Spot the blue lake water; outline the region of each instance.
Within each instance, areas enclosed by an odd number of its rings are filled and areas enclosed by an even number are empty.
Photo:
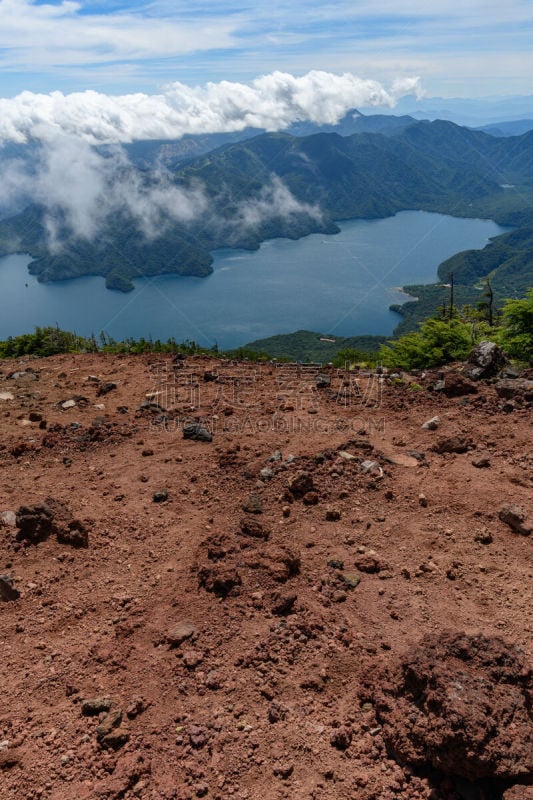
[[[136,281],[136,290],[127,294],[106,290],[102,277],[88,277],[42,285],[27,272],[28,256],[17,255],[0,258],[0,339],[34,330],[35,326],[56,325],[84,336],[104,331],[118,340],[130,337],[192,339],[204,346],[235,347],[258,338],[305,329],[335,335],[390,334],[401,318],[387,307],[407,299],[396,288],[409,283],[429,283],[435,281],[438,264],[453,254],[466,249],[482,248],[490,238],[506,230],[492,221],[456,218],[427,212],[407,211],[383,220],[354,220],[340,223],[341,232],[335,236],[313,235],[297,241],[278,239],[265,242],[258,251],[216,251],[213,274],[205,279],[164,276]]]

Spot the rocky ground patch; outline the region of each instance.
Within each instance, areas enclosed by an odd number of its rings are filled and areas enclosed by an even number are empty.
[[[288,365],[231,364],[218,359],[98,354],[0,363],[0,615],[4,700],[0,713],[0,775],[2,800],[161,800],[286,798],[384,800],[527,800],[533,788],[531,698],[533,537],[530,376],[467,378],[460,369],[400,380]]]

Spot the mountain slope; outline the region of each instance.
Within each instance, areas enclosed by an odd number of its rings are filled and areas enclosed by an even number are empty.
[[[205,154],[224,145],[242,142],[267,132],[261,129],[247,128],[241,131],[193,135],[187,135],[176,141],[142,141],[124,145],[129,157],[134,164],[144,169],[148,169],[160,162],[175,167],[180,163]],[[303,137],[321,133],[336,133],[341,136],[348,136],[361,132],[380,133],[387,135],[396,135],[415,122],[414,118],[407,115],[398,116],[381,114],[365,115],[353,108],[335,124],[318,124],[306,121],[294,123],[282,132],[296,137]]]
[[[47,240],[50,212],[34,205],[12,219],[0,222],[0,253],[29,252],[35,259],[30,270],[44,282],[87,274],[105,275],[108,288],[131,289],[134,277],[167,273],[204,276],[210,272],[211,251],[223,247],[257,248],[264,239],[282,236],[296,239],[313,232],[336,233],[335,219],[384,217],[406,209],[419,209],[465,216],[491,217],[504,224],[533,224],[528,183],[533,180],[533,132],[514,138],[499,139],[445,122],[411,124],[395,136],[365,133],[342,137],[335,133],[320,133],[301,138],[285,134],[265,134],[234,144],[229,144],[177,166],[173,174],[174,186],[185,192],[201,187],[206,207],[189,222],[178,222],[162,215],[155,235],[148,239],[125,211],[109,217],[93,239],[70,235],[66,219],[53,219],[61,247],[53,249]],[[477,278],[493,269],[489,252],[486,265],[477,269]],[[141,171],[139,181],[148,188],[153,179],[150,173]],[[520,182],[519,191],[504,189],[502,184]],[[527,262],[520,267],[524,275],[532,274]]]

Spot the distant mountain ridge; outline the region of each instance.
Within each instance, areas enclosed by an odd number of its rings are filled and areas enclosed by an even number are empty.
[[[175,166],[180,162],[200,156],[225,145],[238,143],[266,133],[263,129],[247,128],[242,131],[195,135],[187,135],[176,141],[142,141],[123,145],[132,162],[141,168],[148,169],[160,162],[168,166]],[[406,115],[398,116],[381,114],[377,115],[364,115],[353,108],[335,124],[325,124],[321,125],[307,121],[294,123],[286,129],[278,132],[297,137],[304,137],[320,133],[336,133],[341,136],[348,136],[358,133],[382,133],[386,135],[395,135],[418,120]]]
[[[430,97],[424,96],[415,100],[412,96],[406,96],[399,99],[393,110],[384,109],[382,113],[395,115],[406,114],[411,116],[418,120],[422,119],[435,120],[440,119],[471,127],[496,124],[506,121],[526,119],[533,117],[533,95],[516,95],[473,98],[457,97]],[[363,113],[376,113],[375,108],[361,107]]]
[[[476,129],[497,137],[516,136],[521,135],[529,131],[533,130],[533,118],[531,119],[505,121],[490,124],[476,128]]]

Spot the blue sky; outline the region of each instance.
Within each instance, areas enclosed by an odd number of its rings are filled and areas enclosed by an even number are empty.
[[[313,69],[337,73],[348,72],[389,85],[397,78],[419,76],[425,92],[430,96],[473,97],[488,95],[533,94],[533,5],[530,0],[462,0],[376,0],[340,0],[320,2],[313,0],[251,0],[244,2],[161,0],[135,0],[81,1],[0,0],[0,97],[10,98],[24,91],[48,93],[57,90],[67,93],[91,89],[106,94],[155,93],[176,81],[190,86],[225,80],[247,82],[260,75],[279,70],[299,76]]]

